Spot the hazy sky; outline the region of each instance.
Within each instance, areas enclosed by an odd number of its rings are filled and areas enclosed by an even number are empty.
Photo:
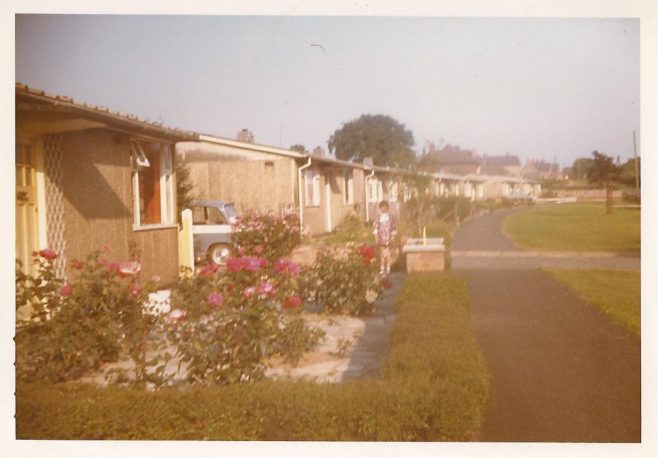
[[[486,154],[517,153],[521,159],[545,158],[568,166],[575,158],[589,155],[594,149],[625,159],[633,156],[632,131],[640,129],[640,76],[639,19],[615,19],[288,17],[17,15],[16,20],[16,81],[35,87],[185,129],[232,138],[242,127],[252,129],[257,143],[286,147],[299,142],[310,149],[325,143],[340,125],[365,113],[390,115],[413,131],[417,152],[429,141],[443,140]]]

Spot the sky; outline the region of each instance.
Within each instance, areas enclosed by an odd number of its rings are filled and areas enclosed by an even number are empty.
[[[231,138],[243,127],[252,130],[256,143],[286,148],[294,144],[327,149],[327,140],[342,124],[367,113],[389,115],[412,131],[418,153],[430,142],[456,144],[485,155],[516,154],[521,160],[544,159],[566,166],[596,150],[625,160],[633,156],[633,129],[640,135],[640,23],[639,19],[551,18],[336,17],[268,16],[182,16],[16,15],[16,81],[51,92],[184,129]]]

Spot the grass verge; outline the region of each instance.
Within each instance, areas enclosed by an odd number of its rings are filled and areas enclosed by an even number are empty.
[[[640,272],[632,271],[592,270],[579,270],[547,269],[545,270],[554,277],[565,284],[585,301],[597,307],[601,312],[639,336],[641,327],[640,298]]]
[[[633,208],[615,208],[612,214],[605,215],[605,204],[589,203],[585,204],[539,205],[512,214],[503,221],[503,231],[516,243],[523,248],[544,251],[597,251],[640,252],[640,210]]]
[[[270,440],[435,441],[465,441],[477,439],[488,390],[488,376],[482,356],[469,325],[469,300],[465,281],[449,273],[418,274],[408,275],[403,290],[396,300],[398,316],[392,332],[388,358],[381,377],[338,384],[317,384],[310,382],[274,381],[222,387],[193,387],[186,389],[167,389],[152,393],[115,387],[101,388],[81,384],[51,385],[20,384],[17,388],[17,437],[21,439],[105,439]]]

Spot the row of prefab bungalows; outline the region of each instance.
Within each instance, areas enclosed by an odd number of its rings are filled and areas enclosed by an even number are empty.
[[[31,252],[48,247],[60,254],[54,265],[59,275],[67,276],[71,259],[83,259],[87,254],[104,246],[110,249],[102,255],[117,261],[140,257],[144,279],[157,274],[164,282],[174,280],[178,273],[178,230],[175,161],[183,160],[188,164],[195,198],[233,201],[239,209],[280,210],[294,207],[299,213],[303,228],[313,235],[333,230],[347,214],[354,214],[366,221],[373,219],[379,200],[391,200],[394,209],[414,192],[403,179],[409,172],[309,155],[287,150],[197,134],[167,127],[95,106],[78,103],[67,97],[48,94],[17,83],[16,92],[16,256],[26,271],[31,271]],[[462,195],[475,199],[498,198],[515,194],[538,195],[538,185],[515,178],[468,175],[433,174],[430,190],[437,195]]]

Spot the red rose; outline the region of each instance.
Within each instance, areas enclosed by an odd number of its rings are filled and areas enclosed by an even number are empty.
[[[289,309],[295,309],[299,307],[301,305],[302,301],[300,297],[295,295],[296,296],[293,296],[287,297],[284,303],[284,308]]]
[[[71,295],[72,293],[72,287],[67,283],[65,283],[60,289],[59,291],[61,296],[63,297],[67,297]]]

